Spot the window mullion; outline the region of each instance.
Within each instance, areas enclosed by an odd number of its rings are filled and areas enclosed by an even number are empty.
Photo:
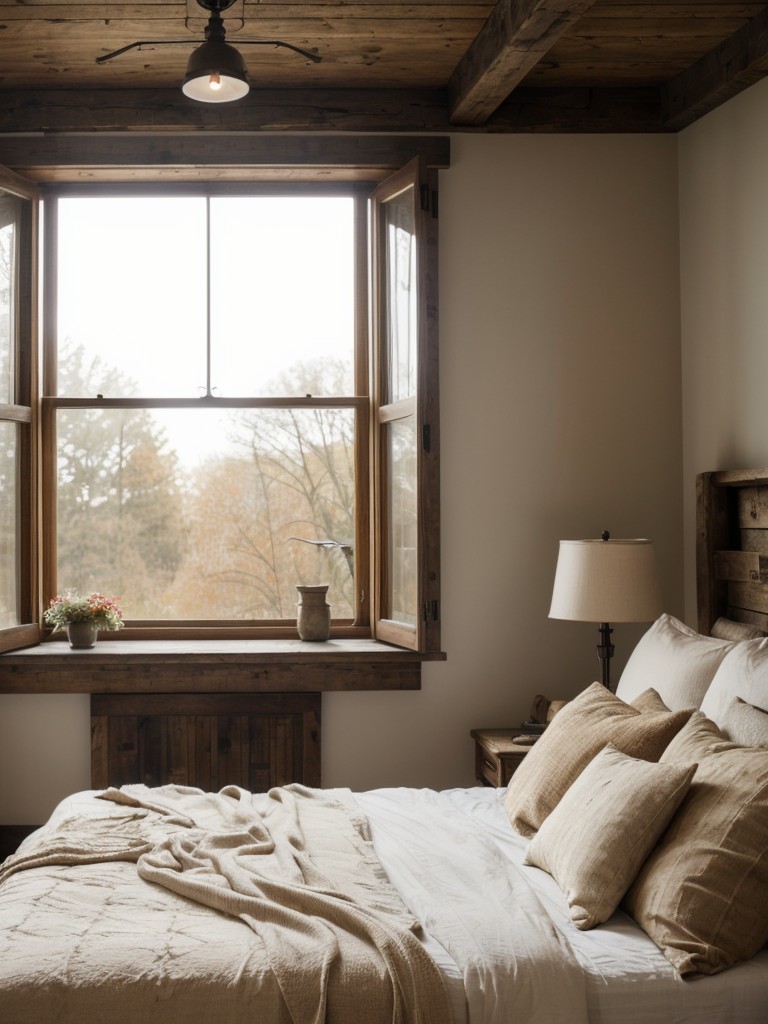
[[[213,397],[211,370],[211,196],[205,196],[206,206],[206,381],[205,398]]]

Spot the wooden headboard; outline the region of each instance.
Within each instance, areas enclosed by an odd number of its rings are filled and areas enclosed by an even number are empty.
[[[697,478],[697,595],[699,632],[709,634],[716,619],[722,617],[749,624],[768,631],[768,469],[738,471],[723,471],[700,474]]]

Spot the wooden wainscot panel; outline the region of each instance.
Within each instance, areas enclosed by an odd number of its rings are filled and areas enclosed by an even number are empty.
[[[320,786],[320,739],[321,695],[317,693],[294,694],[189,694],[185,695],[93,694],[91,698],[92,786],[97,789],[136,783],[154,786],[171,783],[194,786],[210,792],[231,784],[256,792],[297,781],[310,786]]]

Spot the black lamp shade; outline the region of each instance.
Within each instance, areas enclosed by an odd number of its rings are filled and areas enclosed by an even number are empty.
[[[249,89],[245,64],[241,55],[233,46],[218,40],[209,40],[196,48],[190,56],[182,86],[183,93],[194,100],[213,103],[226,102],[238,99],[246,95]]]

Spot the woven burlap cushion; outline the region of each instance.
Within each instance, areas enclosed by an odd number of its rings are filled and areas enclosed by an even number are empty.
[[[505,799],[505,807],[512,827],[523,836],[531,836],[536,832],[586,765],[610,742],[627,755],[656,762],[670,741],[690,717],[691,709],[675,712],[642,712],[619,699],[599,683],[594,683],[559,711],[510,780]]]
[[[610,744],[591,761],[569,789],[533,838],[526,854],[525,863],[541,867],[553,876],[566,898],[571,918],[579,929],[586,930],[606,920],[611,916],[688,790],[696,767],[649,762],[626,756]]]
[[[718,727],[698,711],[662,755],[662,763],[699,764],[688,793],[667,830],[643,866],[625,898],[624,907],[656,943],[680,974],[713,974],[754,955],[768,940],[768,749],[740,746],[724,739]]]

